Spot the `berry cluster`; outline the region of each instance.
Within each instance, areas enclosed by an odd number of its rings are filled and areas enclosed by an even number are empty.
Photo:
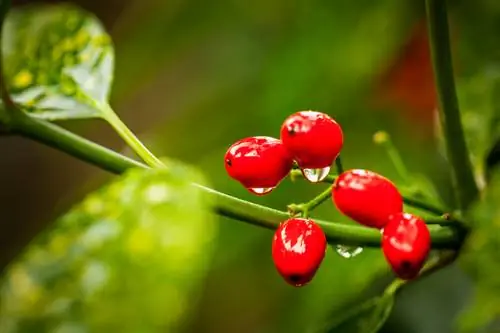
[[[321,112],[309,111],[302,111],[291,115],[283,123],[280,133],[280,139],[264,136],[249,137],[238,141],[229,147],[225,155],[225,167],[230,177],[238,181],[253,194],[262,195],[270,193],[291,171],[295,163],[308,181],[315,183],[323,181],[328,175],[332,164],[338,157],[343,146],[343,133],[339,124],[329,116]],[[332,187],[332,199],[334,204],[341,213],[364,226],[381,230],[382,238],[382,249],[387,261],[398,277],[405,279],[416,278],[429,253],[431,240],[429,231],[423,219],[403,211],[403,199],[397,188],[389,179],[369,170],[354,169],[340,173]],[[311,219],[294,217],[281,223],[274,235],[272,246],[272,255],[277,271],[291,285],[302,286],[311,281],[325,256],[327,245],[326,237],[320,226]]]

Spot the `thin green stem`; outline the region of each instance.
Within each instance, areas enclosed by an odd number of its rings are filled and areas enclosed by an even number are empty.
[[[459,224],[462,224],[463,222],[459,220],[455,219],[448,218],[444,217],[437,218],[431,217],[433,218],[425,218],[425,220],[426,224],[431,225],[438,225],[447,226]]]
[[[441,126],[444,133],[447,154],[452,172],[452,180],[456,190],[458,208],[463,211],[478,196],[478,188],[474,178],[461,120],[455,85],[450,44],[447,9],[447,5],[445,0],[426,0],[426,4],[432,61],[439,100],[439,110]]]
[[[338,175],[342,174],[344,172],[344,168],[342,162],[341,156],[340,155],[335,159],[335,163],[337,174]]]
[[[411,198],[404,196],[403,201],[406,205],[426,211],[433,214],[439,215],[441,216],[445,214],[445,211],[442,209],[426,202],[421,201],[417,199]]]
[[[395,295],[399,290],[402,287],[408,282],[407,280],[403,280],[398,278],[396,278],[388,285],[384,291],[383,295]]]
[[[294,215],[298,213],[302,213],[303,218],[308,218],[310,212],[327,200],[331,198],[331,194],[333,185],[330,186],[308,202],[300,204],[292,204],[288,206],[288,209],[291,214]]]
[[[408,280],[396,279],[385,289],[384,294],[385,295],[389,294],[393,295],[397,293],[405,286],[410,282],[420,280],[445,267],[449,265],[454,262],[457,257],[458,251],[447,251],[449,252],[442,253],[431,259],[425,264],[417,278],[413,280]]]
[[[120,136],[135,153],[148,165],[152,167],[164,167],[163,163],[151,152],[148,149],[137,137],[116,114],[112,108],[107,104],[106,104],[101,107],[100,108],[104,115],[105,120],[111,125]]]
[[[324,202],[331,198],[331,195],[333,186],[334,185],[330,186],[314,198],[305,204],[309,210],[307,211],[311,211],[320,205]]]
[[[28,116],[20,112],[16,112],[16,116],[13,120],[13,126],[16,133],[42,143],[109,171],[120,174],[131,168],[148,168],[148,166],[123,156],[48,122]],[[254,225],[274,230],[278,227],[280,223],[289,217],[288,213],[245,201],[197,184],[192,184],[212,197],[214,204],[213,209],[217,214]],[[356,245],[367,247],[379,247],[381,242],[381,235],[379,231],[374,229],[358,226],[315,220],[322,227],[329,243],[334,244]],[[429,226],[434,248],[454,249],[460,246],[460,235],[454,227],[439,227]]]
[[[390,136],[386,131],[380,131],[375,133],[373,138],[375,143],[381,145],[387,152],[388,156],[400,177],[406,182],[410,182],[411,180],[410,172],[408,170],[399,152],[394,145]]]
[[[423,201],[405,196],[403,196],[403,200],[406,205],[437,215],[442,216],[448,213],[442,209],[438,207]],[[303,176],[300,170],[292,170],[291,175],[292,179],[303,178]],[[333,175],[329,175],[321,182],[331,184],[335,181],[337,177]]]

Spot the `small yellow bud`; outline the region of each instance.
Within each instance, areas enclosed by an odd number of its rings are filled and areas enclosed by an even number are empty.
[[[378,131],[373,135],[373,139],[374,143],[378,144],[382,144],[388,141],[389,139],[389,135],[387,132],[383,131]]]

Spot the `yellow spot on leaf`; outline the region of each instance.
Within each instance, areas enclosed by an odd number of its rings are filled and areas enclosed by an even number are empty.
[[[105,46],[109,44],[110,44],[111,41],[109,36],[107,35],[99,35],[95,37],[94,36],[93,43],[96,46]]]
[[[83,53],[79,55],[79,60],[81,63],[85,63],[90,60],[90,56],[89,52],[85,52],[87,53]]]
[[[104,208],[104,204],[102,200],[97,197],[90,197],[84,202],[84,205],[83,209],[88,213],[93,215],[97,215],[103,212]]]
[[[64,38],[66,39],[62,40],[60,46],[63,52],[73,51],[75,48],[75,42],[70,38]]]
[[[78,32],[74,38],[74,41],[78,49],[83,49],[86,45],[88,42],[90,37],[88,33],[84,30],[82,29],[78,31]]]
[[[61,235],[56,235],[54,236],[53,236],[48,246],[49,250],[54,254],[58,256],[61,255],[65,254],[68,249],[68,243],[69,239],[68,238]]]
[[[14,87],[20,89],[25,88],[32,84],[34,77],[33,79],[33,74],[29,71],[25,69],[26,70],[21,70],[13,79],[13,83]]]
[[[128,239],[127,246],[128,250],[133,254],[138,255],[142,255],[149,254],[153,249],[153,240],[150,234],[146,230],[140,229],[135,229],[130,235]]]
[[[16,266],[11,268],[10,275],[10,279],[11,289],[16,303],[18,303],[21,309],[19,310],[26,310],[32,308],[42,297],[43,291],[27,273],[23,267],[19,266]]]
[[[33,107],[35,105],[36,101],[34,100],[29,100],[23,103],[26,107]]]

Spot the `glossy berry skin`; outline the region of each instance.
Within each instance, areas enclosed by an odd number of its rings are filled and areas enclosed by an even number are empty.
[[[229,147],[225,155],[225,168],[230,177],[238,181],[247,189],[258,188],[275,188],[283,178],[287,176],[293,166],[293,159],[280,140],[275,138],[263,136],[256,136],[243,139],[238,141]],[[259,193],[251,192],[255,194]]]
[[[272,244],[272,255],[276,269],[283,278],[291,285],[297,287],[303,286],[311,281],[325,256],[327,243],[325,235],[320,227],[312,219],[295,218],[291,218],[282,223],[275,232]]]
[[[343,133],[339,124],[329,116],[323,113],[314,111],[300,111],[289,116],[282,125],[281,130],[281,139],[288,150],[290,151],[300,168],[305,169],[313,169],[329,167],[339,154],[343,146]]]
[[[402,279],[412,279],[416,277],[421,269],[429,253],[431,245],[431,237],[427,226],[421,218],[408,213],[399,213],[390,217],[389,222],[383,230],[382,249],[387,261],[391,266],[396,275]]]
[[[389,216],[403,211],[403,200],[401,195],[394,184],[386,178],[372,171],[359,169],[354,169],[343,172],[337,179],[334,184],[332,191],[332,198],[334,203],[340,212],[357,222],[366,226],[380,229],[384,227],[388,221]]]

